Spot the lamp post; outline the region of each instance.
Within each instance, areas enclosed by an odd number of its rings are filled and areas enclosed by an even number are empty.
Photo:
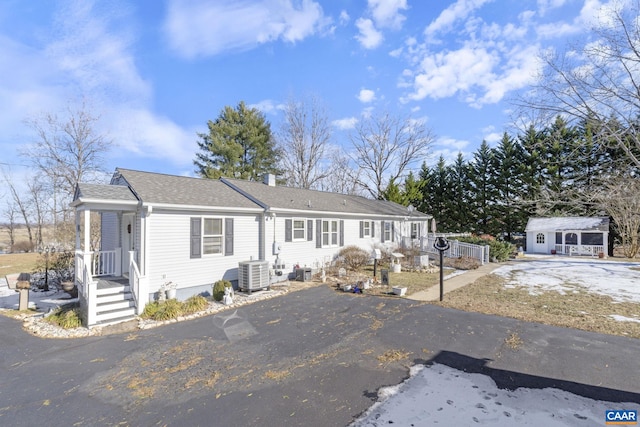
[[[55,252],[55,248],[47,246],[40,253],[44,253],[45,259],[45,280],[44,291],[49,291],[48,280],[48,270],[49,256],[50,252],[51,254]]]
[[[444,252],[450,248],[450,244],[447,239],[441,236],[442,237],[437,237],[434,243],[434,248],[439,251],[440,259],[440,301],[443,301],[444,288],[443,281],[444,283],[443,272],[443,256]]]

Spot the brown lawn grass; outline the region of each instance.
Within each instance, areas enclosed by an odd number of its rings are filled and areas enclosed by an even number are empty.
[[[0,254],[0,277],[6,276],[4,275],[25,272],[30,273],[35,270],[41,256],[37,253],[21,253],[17,254]]]
[[[617,303],[610,297],[582,291],[564,295],[554,291],[548,291],[538,295],[530,295],[526,287],[505,288],[506,279],[496,275],[487,275],[472,284],[446,294],[444,301],[433,303],[446,307],[513,318],[521,320],[602,333],[636,338],[640,338],[640,322],[618,322],[609,316],[615,314],[631,318],[640,314],[640,303]]]

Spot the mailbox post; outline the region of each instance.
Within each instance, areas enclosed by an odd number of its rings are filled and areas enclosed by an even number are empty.
[[[374,249],[372,253],[372,256],[374,260],[374,270],[373,275],[375,280],[377,277],[377,266],[378,260],[382,258],[381,250],[379,249]]]
[[[440,301],[443,301],[444,288],[443,281],[443,264],[444,252],[450,248],[450,244],[446,238],[442,237],[437,237],[434,243],[434,248],[439,251],[440,259]]]

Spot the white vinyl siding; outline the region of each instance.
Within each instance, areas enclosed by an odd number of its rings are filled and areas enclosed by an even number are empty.
[[[186,238],[189,233],[191,220],[195,218],[204,223],[207,215],[192,215],[176,212],[170,212],[155,210],[150,218],[151,227],[148,231],[149,246],[148,267],[150,292],[156,292],[161,284],[170,281],[176,283],[179,289],[195,286],[209,285],[220,279],[236,281],[238,262],[260,258],[260,217],[254,214],[239,215],[231,216],[233,214],[224,215],[223,224],[223,240],[224,232],[230,227],[224,223],[228,220],[233,220],[233,254],[228,255],[229,244],[223,243],[223,253],[228,256],[213,255],[204,255],[198,258],[191,258],[190,239]],[[204,231],[203,223],[200,228]]]

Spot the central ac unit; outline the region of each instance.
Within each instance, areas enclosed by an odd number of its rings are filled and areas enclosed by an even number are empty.
[[[247,290],[249,294],[252,290],[270,289],[269,278],[269,265],[268,261],[245,261],[239,263],[238,274],[238,287],[242,290]]]

